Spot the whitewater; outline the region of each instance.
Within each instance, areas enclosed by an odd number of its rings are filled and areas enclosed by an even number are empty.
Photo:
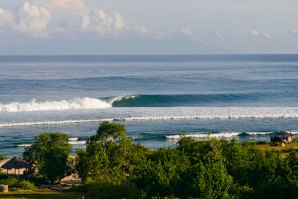
[[[107,103],[98,99],[90,98],[85,97],[87,98],[76,98],[72,100],[50,101],[41,102],[37,102],[34,98],[31,102],[23,103],[15,102],[7,104],[0,104],[0,112],[16,112],[37,111],[46,111],[63,110],[90,109],[95,109],[110,108],[111,104]]]

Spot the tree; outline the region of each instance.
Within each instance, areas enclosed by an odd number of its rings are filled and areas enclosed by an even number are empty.
[[[86,150],[77,150],[76,169],[84,184],[89,180],[98,183],[120,184],[125,181],[133,178],[138,175],[135,168],[144,163],[146,158],[146,154],[149,150],[139,145],[132,143],[130,139],[126,135],[126,131],[124,126],[120,124],[105,121],[101,123],[95,135],[91,136],[87,143]]]
[[[209,161],[205,163],[201,162],[194,166],[195,171],[196,170],[197,174],[194,178],[193,185],[195,196],[196,197],[209,199],[222,198],[235,198],[239,197],[236,190],[238,186],[233,182],[233,178],[228,174],[224,165],[221,161]]]
[[[119,152],[119,146],[123,145],[127,139],[126,136],[126,131],[124,126],[119,124],[103,121],[99,127],[96,134],[90,137],[90,138],[87,142],[86,150],[78,150],[77,163],[76,169],[83,182],[86,182],[88,178],[93,180],[97,182],[109,181],[113,182],[117,182],[118,177],[116,173],[117,173],[118,169],[110,169],[111,165],[115,165],[115,161],[118,161],[123,158]],[[116,154],[118,158],[113,158]]]
[[[44,132],[37,136],[35,142],[29,147],[25,148],[23,155],[26,160],[32,165],[35,165],[37,168],[39,173],[52,183],[58,182],[64,177],[66,176],[70,168],[68,160],[68,157],[71,151],[71,146],[68,142],[68,135],[66,134],[48,132]]]
[[[97,131],[96,135],[91,136],[89,140],[88,141],[87,145],[91,145],[95,143],[101,143],[104,148],[105,148],[109,147],[106,145],[113,143],[119,143],[127,139],[126,134],[126,130],[124,126],[120,124],[116,123],[108,122],[109,121],[105,121],[103,122],[102,122]]]

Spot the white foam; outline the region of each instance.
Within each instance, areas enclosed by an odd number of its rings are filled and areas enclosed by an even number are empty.
[[[68,143],[72,145],[86,145],[86,141],[69,141]]]
[[[188,137],[198,139],[209,139],[214,138],[218,139],[223,138],[234,138],[239,135],[239,132],[225,132],[221,133],[216,133],[212,134],[204,133],[188,134],[182,135],[172,135],[164,136],[168,139],[172,139],[177,140],[181,138],[182,137]]]
[[[30,144],[19,144],[21,145],[17,145],[17,147],[30,147],[32,145]]]
[[[77,136],[76,138],[68,138],[69,141],[77,141],[78,140]]]
[[[291,131],[285,131],[288,133],[292,133],[290,134],[297,135],[298,134],[298,130],[295,130]]]
[[[112,99],[108,101],[109,104],[113,104],[113,102],[119,101],[127,99],[133,99],[137,97],[139,95],[120,95],[122,96],[117,96],[112,98]]]
[[[98,99],[85,97],[86,98],[76,98],[71,100],[51,101],[37,102],[35,99],[30,102],[24,103],[15,102],[7,104],[0,104],[0,112],[22,112],[41,111],[62,110],[66,110],[87,109],[101,109],[113,107],[108,103],[104,101]]]
[[[273,132],[244,132],[247,134],[252,136],[263,135],[269,135]]]
[[[108,109],[102,109],[99,115],[97,110],[91,112],[91,118],[101,118],[105,117],[111,119],[84,119],[90,117],[85,112],[81,116],[80,113],[76,112],[76,117],[85,118],[83,119],[66,120],[56,121],[46,121],[50,118],[56,118],[52,116],[53,112],[46,115],[50,117],[45,118],[43,114],[41,118],[39,118],[38,112],[32,113],[32,117],[28,118],[34,121],[20,121],[18,117],[23,113],[14,114],[13,116],[8,116],[13,118],[17,116],[18,122],[5,123],[7,122],[0,123],[0,128],[19,126],[47,125],[60,124],[86,123],[93,122],[99,122],[107,120],[110,121],[127,121],[150,120],[187,120],[222,119],[271,119],[298,118],[298,107],[149,107],[151,108],[145,107],[116,107]],[[5,117],[5,121],[16,121],[13,119],[7,120]],[[2,114],[6,117],[8,114],[4,113]],[[70,112],[65,112],[70,116]],[[36,117],[38,121],[33,120]],[[24,119],[27,119],[25,115]],[[1,119],[1,112],[0,117]]]
[[[84,123],[100,122],[107,121],[113,121],[113,119],[91,119],[87,120],[72,120],[54,121],[46,121],[34,122],[30,122],[12,123],[8,123],[0,124],[0,128],[14,127],[27,126],[34,126],[51,125],[69,124]]]
[[[127,117],[120,118],[126,121],[141,120],[177,120],[200,119],[230,119],[253,118],[257,119],[276,118],[298,118],[298,107],[173,107],[165,108],[147,108],[146,115]]]
[[[68,143],[72,145],[86,145],[86,141],[73,141],[69,140]],[[21,145],[17,145],[17,147],[29,147],[33,144],[19,144]]]
[[[218,139],[225,138],[235,138],[243,133],[249,136],[267,135],[269,135],[273,132],[227,132],[213,133],[199,132],[197,133],[192,133],[181,135],[172,135],[164,136],[168,139],[173,139],[177,140],[181,138],[182,136],[187,137],[189,137],[197,139],[209,139],[214,138]],[[298,132],[297,133],[298,135]]]

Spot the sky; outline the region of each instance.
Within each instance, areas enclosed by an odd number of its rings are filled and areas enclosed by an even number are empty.
[[[298,53],[298,0],[292,0],[152,0],[29,0],[25,1],[15,0],[0,0],[0,55],[28,55],[33,54],[56,55],[79,54],[199,54],[227,54],[248,53],[252,54],[289,53]]]

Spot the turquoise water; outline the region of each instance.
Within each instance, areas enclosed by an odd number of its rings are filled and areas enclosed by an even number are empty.
[[[7,153],[11,155],[21,154],[24,146],[28,146],[37,134],[44,131],[58,131],[70,134],[73,139],[74,148],[84,147],[84,143],[89,136],[95,133],[100,121],[109,120],[123,123],[127,128],[128,134],[136,142],[152,148],[163,146],[174,146],[181,133],[199,139],[208,139],[205,132],[210,131],[214,137],[236,138],[240,141],[251,140],[269,140],[270,131],[282,130],[293,131],[297,130],[298,106],[298,55],[186,55],[142,56],[137,56],[0,56],[0,153]],[[250,132],[249,136],[241,136],[240,132]]]

